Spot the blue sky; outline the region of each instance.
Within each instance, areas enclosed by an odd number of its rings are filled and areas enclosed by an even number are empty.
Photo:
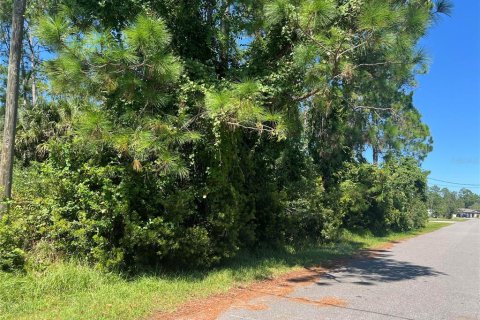
[[[418,86],[414,95],[414,101],[417,107],[423,115],[423,119],[429,126],[434,139],[434,149],[423,164],[423,168],[431,171],[430,177],[436,179],[480,186],[480,7],[480,0],[457,0],[451,17],[444,17],[430,29],[429,34],[422,40],[420,45],[425,48],[431,59],[430,73],[418,77]],[[429,185],[437,184],[441,187],[447,187],[451,190],[459,190],[461,186],[430,180]],[[469,189],[480,194],[480,187],[473,186]]]

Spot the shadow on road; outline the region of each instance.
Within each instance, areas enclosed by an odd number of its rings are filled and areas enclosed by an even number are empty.
[[[366,286],[381,282],[394,282],[415,279],[421,277],[433,277],[447,274],[436,270],[430,267],[412,264],[408,262],[395,260],[388,258],[389,254],[380,254],[373,257],[354,260],[349,264],[338,268],[329,273],[326,273],[321,276],[317,285],[326,286],[336,283],[348,282],[353,284]]]

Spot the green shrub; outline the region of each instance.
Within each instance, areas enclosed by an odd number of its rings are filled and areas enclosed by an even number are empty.
[[[342,213],[334,210],[327,206],[326,198],[331,197],[331,195],[326,193],[324,188],[322,179],[317,178],[314,184],[310,185],[310,190],[306,189],[304,196],[291,201],[287,203],[286,212],[288,218],[286,226],[288,230],[287,234],[290,242],[307,244],[312,241],[317,242],[322,242],[336,240],[340,235],[342,223]]]
[[[25,266],[25,253],[22,249],[20,245],[19,236],[16,229],[13,225],[8,222],[9,218],[5,215],[0,223],[0,271],[10,271],[23,270]]]
[[[415,229],[424,226],[428,218],[426,206],[426,176],[417,165],[416,161],[410,158],[391,160],[379,167],[369,164],[348,164],[342,172],[339,188],[341,194],[339,204],[339,209],[343,214],[344,226],[351,229],[367,229],[380,233],[391,230],[396,231],[405,231]]]

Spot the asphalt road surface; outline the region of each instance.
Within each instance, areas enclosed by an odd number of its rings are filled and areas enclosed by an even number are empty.
[[[286,297],[267,295],[256,298],[250,303],[265,306],[256,310],[246,308],[232,308],[220,315],[219,320],[258,320],[297,319],[306,320],[311,319],[370,320],[401,319],[438,319],[455,320],[480,319],[480,219],[473,219],[468,221],[456,223],[431,233],[419,236],[398,244],[388,250],[381,250],[373,257],[355,259],[346,265],[330,271],[307,286],[299,286]],[[323,299],[334,303],[325,305],[302,303],[302,301],[321,301]]]

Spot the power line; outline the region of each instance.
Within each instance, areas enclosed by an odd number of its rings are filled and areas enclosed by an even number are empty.
[[[445,187],[450,188],[454,188],[455,186],[443,184],[439,184],[435,183],[434,186]],[[471,189],[469,188],[474,189],[480,188],[480,186],[470,186],[466,188]]]
[[[439,179],[431,178],[429,177],[428,179],[430,180],[442,182],[456,185],[467,186],[476,187],[480,187],[480,184],[469,184],[454,182]]]

